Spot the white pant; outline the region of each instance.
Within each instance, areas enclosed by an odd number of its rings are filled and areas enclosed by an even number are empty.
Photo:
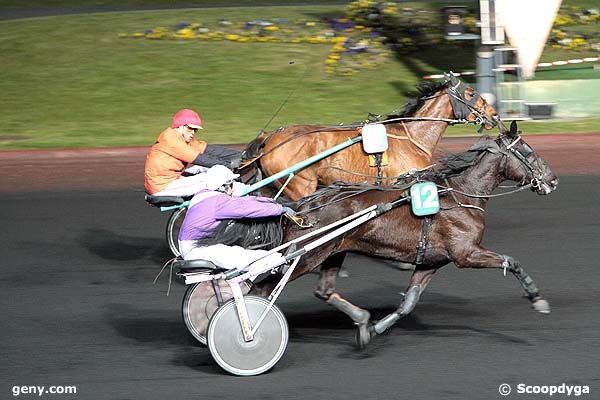
[[[197,173],[199,174],[188,176],[181,176],[168,184],[165,190],[155,193],[154,196],[177,196],[181,197],[192,196],[201,190],[206,189],[206,173]]]
[[[195,241],[189,239],[184,241],[179,241],[179,248],[183,258],[186,260],[201,259],[209,261],[218,266],[227,269],[242,268],[263,257],[266,258],[257,263],[256,269],[260,269],[266,266],[274,268],[285,263],[285,259],[282,254],[277,252],[265,257],[265,255],[270,252],[266,250],[249,250],[239,246],[229,246],[221,244],[197,247]]]
[[[206,189],[206,173],[200,173],[190,176],[182,176],[168,184],[165,190],[155,193],[154,196],[177,196],[182,197],[193,196],[201,190]],[[233,196],[239,196],[241,192],[248,186],[240,182],[233,182]]]

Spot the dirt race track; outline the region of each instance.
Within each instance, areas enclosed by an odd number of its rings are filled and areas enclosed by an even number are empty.
[[[138,189],[143,192],[143,167],[148,148],[142,147],[73,150],[0,152],[0,172],[3,182],[1,191],[15,193],[40,190],[81,189]],[[600,173],[600,134],[576,134],[572,135],[544,135],[526,136],[526,140],[549,162],[552,168],[560,174],[585,174]],[[478,139],[476,137],[466,138],[443,138],[439,150],[455,152],[465,150]],[[242,145],[231,145],[242,150]]]
[[[386,399],[600,399],[600,306],[598,256],[600,229],[600,135],[573,135],[565,136],[532,136],[525,138],[545,158],[561,180],[557,191],[548,196],[538,196],[528,191],[489,201],[485,245],[517,258],[536,281],[553,308],[550,316],[533,312],[514,278],[497,271],[459,270],[450,264],[438,272],[413,313],[361,351],[354,347],[354,327],[348,318],[311,295],[317,276],[311,274],[289,285],[278,302],[290,325],[290,342],[284,356],[271,372],[246,379],[227,375],[215,364],[206,348],[196,343],[186,331],[179,312],[185,286],[175,281],[170,296],[166,297],[166,275],[154,286],[151,281],[170,255],[163,239],[167,215],[143,203],[142,169],[146,149],[0,153],[1,239],[2,345],[0,399],[12,398],[14,386],[76,385],[76,395],[44,395],[50,399]],[[371,310],[376,319],[396,308],[410,275],[383,261],[352,254],[345,263],[351,277],[339,280],[339,289],[350,300]],[[578,396],[517,393],[518,385],[563,385],[589,386],[590,394]],[[476,139],[446,139],[441,146],[448,150],[463,150]],[[502,383],[511,385],[513,393],[503,398],[497,390]]]

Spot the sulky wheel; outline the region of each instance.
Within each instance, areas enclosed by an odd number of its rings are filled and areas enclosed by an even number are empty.
[[[206,345],[206,334],[209,320],[220,304],[212,282],[199,282],[189,286],[184,296],[182,304],[182,311],[183,319],[187,328],[194,338],[204,345]],[[221,292],[222,304],[232,298],[231,287],[222,279],[215,282]],[[251,286],[245,282],[241,284],[242,293],[247,293]]]
[[[277,307],[273,306],[255,334],[253,340],[249,342],[244,341],[235,301],[232,299],[217,309],[210,321],[207,336],[208,346],[212,356],[221,367],[232,374],[243,376],[258,375],[270,369],[277,363],[284,353],[287,346],[289,334],[288,326],[284,315]],[[270,302],[262,297],[247,294],[244,298],[251,325],[254,326]]]
[[[175,256],[179,256],[180,255],[178,238],[180,229],[184,219],[187,211],[187,207],[181,207],[173,212],[168,220],[166,232],[167,242],[170,249]]]

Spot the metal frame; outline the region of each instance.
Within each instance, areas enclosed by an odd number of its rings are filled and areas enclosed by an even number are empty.
[[[245,341],[252,341],[259,327],[290,279],[295,268],[303,255],[312,250],[330,241],[352,229],[376,217],[382,213],[391,209],[395,206],[409,201],[410,196],[405,196],[391,203],[373,205],[365,209],[287,242],[273,249],[259,259],[241,269],[234,269],[217,274],[201,273],[187,273],[183,274],[186,284],[222,279],[226,281],[231,288]],[[259,275],[279,267],[284,264],[260,266],[261,261],[270,255],[285,249],[291,246],[305,241],[321,234],[325,235],[307,244],[300,249],[292,252],[284,257],[286,262],[293,262],[285,271],[284,274],[269,297],[269,304],[257,322],[251,327],[246,307],[243,294],[240,288],[240,283],[247,280],[253,280]]]

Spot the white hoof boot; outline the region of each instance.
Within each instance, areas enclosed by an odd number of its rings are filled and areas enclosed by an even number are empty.
[[[532,306],[534,310],[544,314],[550,314],[551,312],[549,302],[542,298],[537,300],[532,303]]]

